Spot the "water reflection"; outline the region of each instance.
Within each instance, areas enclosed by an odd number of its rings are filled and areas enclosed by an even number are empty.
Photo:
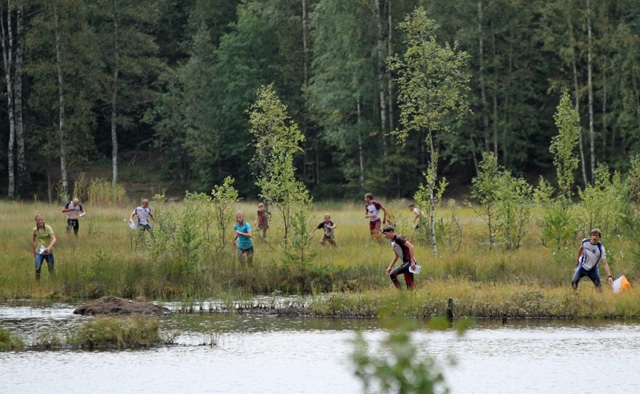
[[[146,392],[161,393],[179,392],[200,393],[361,393],[360,383],[353,376],[349,358],[354,330],[363,331],[367,339],[375,343],[385,336],[378,320],[346,319],[291,318],[213,313],[197,314],[176,314],[161,319],[163,331],[178,333],[179,346],[147,350],[124,351],[29,351],[14,353],[0,353],[0,393],[114,393]],[[640,392],[640,324],[636,321],[591,320],[587,321],[548,321],[540,320],[508,321],[506,325],[493,321],[479,321],[461,338],[451,331],[441,332],[427,331],[425,321],[410,320],[415,324],[414,336],[426,353],[433,355],[444,366],[453,355],[457,361],[456,367],[446,367],[446,380],[453,393],[500,393],[603,392],[618,382],[629,392]],[[73,315],[76,304],[40,304],[14,302],[0,306],[0,325],[23,336],[28,343],[44,332],[64,333],[89,317]],[[197,346],[213,342],[217,346]]]

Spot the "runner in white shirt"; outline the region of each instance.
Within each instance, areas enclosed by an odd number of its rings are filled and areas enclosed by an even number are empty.
[[[133,217],[136,216],[138,221],[137,226],[141,232],[148,231],[153,238],[153,233],[152,228],[150,224],[149,219],[150,217],[157,225],[157,221],[154,216],[149,207],[149,203],[147,199],[142,199],[142,205],[138,207],[131,213],[130,218],[130,223],[134,222],[133,221]]]

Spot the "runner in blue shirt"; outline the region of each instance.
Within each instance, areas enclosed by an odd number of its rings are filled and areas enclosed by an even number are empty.
[[[236,224],[234,225],[235,235],[233,242],[237,249],[238,259],[241,263],[245,262],[250,263],[252,262],[254,252],[252,240],[252,230],[250,224],[244,220],[244,215],[240,210],[235,214],[236,220]]]

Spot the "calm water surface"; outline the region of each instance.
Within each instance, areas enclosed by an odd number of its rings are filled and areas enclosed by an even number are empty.
[[[385,335],[377,320],[283,318],[215,314],[177,315],[162,319],[162,330],[178,333],[178,346],[149,350],[121,351],[27,351],[15,353],[0,353],[0,393],[334,393],[361,393],[361,384],[353,375],[349,357],[355,330],[363,331],[367,339],[377,344]],[[445,371],[446,382],[452,393],[601,393],[613,391],[640,393],[640,322],[604,321],[599,322],[545,321],[519,322],[510,321],[505,325],[493,322],[479,322],[461,338],[451,332],[430,332],[419,321],[414,336],[421,349],[433,356]],[[72,315],[75,305],[59,304],[44,306],[13,304],[0,306],[0,326],[21,335],[28,344],[44,333],[54,332],[60,335],[89,318]],[[457,360],[456,366],[449,365],[451,357]],[[198,346],[215,341],[217,346]]]

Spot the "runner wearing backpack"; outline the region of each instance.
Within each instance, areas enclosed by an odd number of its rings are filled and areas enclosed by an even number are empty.
[[[574,290],[577,289],[579,281],[585,276],[589,277],[598,291],[602,291],[600,278],[598,268],[598,263],[601,259],[606,272],[607,272],[609,285],[611,285],[613,280],[609,266],[607,262],[605,249],[600,241],[601,233],[600,229],[595,228],[590,231],[590,238],[583,239],[580,246],[576,262],[576,269],[571,283]]]

